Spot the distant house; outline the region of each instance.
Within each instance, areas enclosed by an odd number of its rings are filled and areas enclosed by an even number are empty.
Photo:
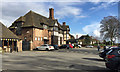
[[[0,49],[1,47],[4,51],[9,52],[10,52],[10,46],[12,49],[12,51],[16,51],[18,46],[18,51],[22,51],[22,41],[11,31],[0,22]]]
[[[54,10],[55,9],[51,8],[49,10],[49,18],[46,17],[32,11],[30,11],[26,14],[25,15],[20,17],[16,20],[13,23],[9,28],[10,30],[20,38],[23,40],[23,50],[32,50],[38,46],[42,45],[43,44],[50,44],[55,45],[53,44],[57,45],[66,44],[66,42],[69,38],[69,35],[70,29],[68,25],[66,25],[66,22],[63,22],[63,24],[60,24],[57,19],[54,18]]]
[[[85,40],[87,36],[90,37],[91,42],[89,43],[92,45],[96,43],[99,43],[99,40],[96,39],[91,36],[87,35],[82,35],[82,36],[77,39],[76,38],[77,43],[81,45],[86,45],[84,44],[84,40]]]

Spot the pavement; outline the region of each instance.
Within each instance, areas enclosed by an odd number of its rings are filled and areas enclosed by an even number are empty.
[[[102,58],[99,57],[98,54],[97,48],[77,48],[79,49],[75,48],[77,49],[63,49],[52,51],[26,51],[18,52],[8,53],[4,53],[2,56],[2,70],[7,71],[16,71],[18,72],[20,70],[25,71],[23,70],[27,71],[25,70],[34,71],[48,71],[48,72],[52,71],[52,72],[57,70],[62,71],[82,71],[86,72],[95,71],[93,72],[97,71],[102,72],[100,71],[110,72],[109,69],[108,70],[105,66],[105,63]]]

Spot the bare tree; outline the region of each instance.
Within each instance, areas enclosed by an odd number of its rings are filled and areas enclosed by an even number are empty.
[[[119,26],[120,28],[119,22],[117,18],[118,17],[112,16],[107,16],[109,17],[104,17],[104,19],[100,22],[101,24],[100,28],[102,29],[100,29],[101,37],[105,40],[109,40],[113,43],[115,41],[119,34]]]

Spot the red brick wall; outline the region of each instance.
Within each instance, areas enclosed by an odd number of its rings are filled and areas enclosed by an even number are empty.
[[[24,42],[25,38],[24,40],[24,37],[28,38],[25,40],[29,41],[31,41],[33,36],[32,32],[33,34],[32,29],[33,28],[22,28],[22,35],[17,36],[20,37]]]
[[[49,39],[48,44],[51,44],[51,32],[48,33],[48,30],[44,29],[44,30],[36,28],[34,28],[33,31],[33,48],[37,48],[35,47],[40,46],[43,44],[44,44],[44,37],[47,37]],[[42,36],[42,40],[41,42],[41,38]],[[39,41],[38,39],[39,37],[40,39]],[[37,39],[36,41],[35,38],[37,38]]]
[[[44,37],[47,37],[49,39],[48,44],[51,44],[51,32],[47,32],[49,31],[45,29],[44,30],[36,28],[22,28],[22,34],[18,36],[18,37],[22,39],[23,42],[25,40],[24,37],[28,38],[26,40],[28,41],[32,41],[32,47],[31,48],[33,49],[37,47],[38,46],[42,46],[40,45],[44,44]],[[15,30],[11,30],[14,32],[15,34]],[[40,40],[38,40],[38,39],[40,36]],[[41,38],[42,36],[42,40],[41,42]],[[37,38],[37,39],[36,41],[35,38]]]

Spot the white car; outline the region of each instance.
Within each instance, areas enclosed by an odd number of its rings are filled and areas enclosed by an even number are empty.
[[[93,46],[89,45],[90,46],[86,46],[86,48],[93,48]]]
[[[80,48],[83,46],[79,45],[77,46]]]
[[[54,47],[50,45],[46,44],[39,46],[35,49],[42,50],[54,50]]]

